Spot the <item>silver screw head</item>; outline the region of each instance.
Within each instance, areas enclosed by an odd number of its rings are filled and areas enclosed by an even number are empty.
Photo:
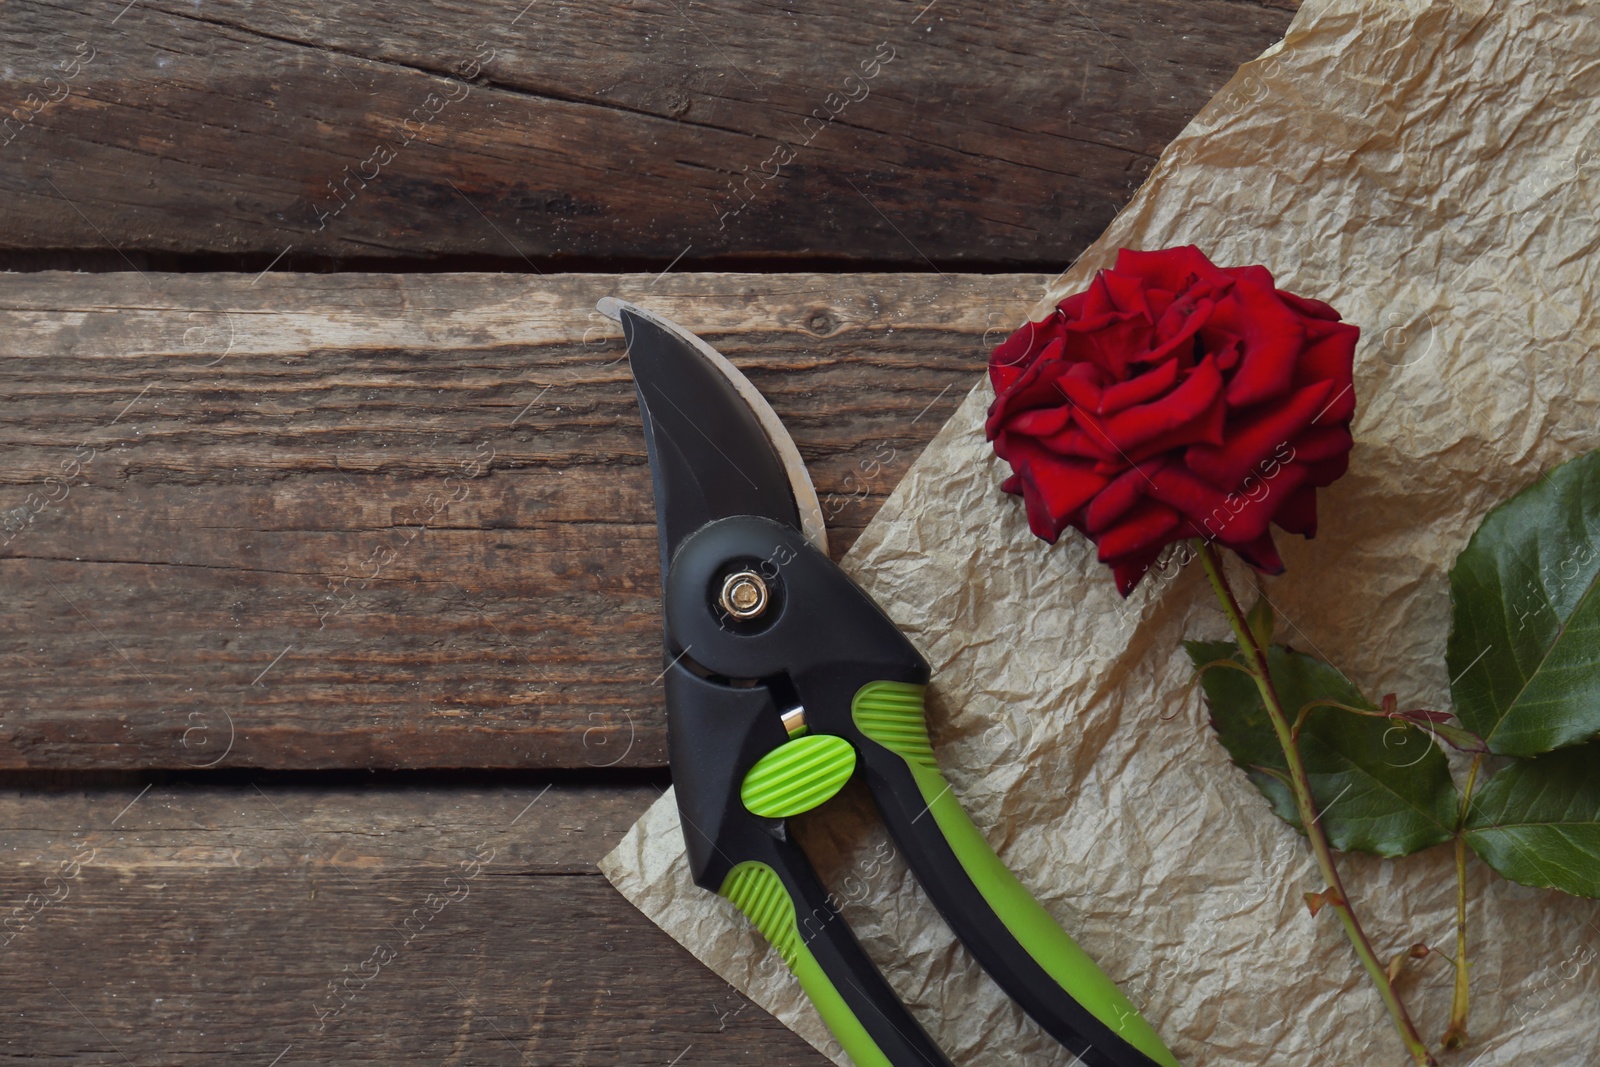
[[[720,606],[732,617],[743,620],[759,617],[767,609],[770,598],[768,587],[760,575],[751,570],[742,570],[730,574],[724,579],[719,597]]]

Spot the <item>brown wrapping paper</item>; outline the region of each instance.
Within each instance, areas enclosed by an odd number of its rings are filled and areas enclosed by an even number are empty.
[[[1600,445],[1600,288],[1595,282],[1600,209],[1600,23],[1592,6],[1561,0],[1531,3],[1311,0],[1280,44],[1245,66],[1164,154],[1149,181],[1099,241],[1051,286],[1034,317],[1113,260],[1116,248],[1198,244],[1220,264],[1266,263],[1284,287],[1329,301],[1364,329],[1355,371],[1360,400],[1350,474],[1321,495],[1322,529],[1314,543],[1279,535],[1288,573],[1269,582],[1284,640],[1339,664],[1372,697],[1395,690],[1406,703],[1447,708],[1448,566],[1484,513],[1553,464]],[[980,431],[991,390],[983,381],[930,445],[845,562],[925,653],[936,671],[931,725],[945,773],[1002,858],[1135,1000],[1186,1065],[1404,1064],[1404,1051],[1332,916],[1310,917],[1301,894],[1321,888],[1304,842],[1278,821],[1210,734],[1179,640],[1228,632],[1197,568],[1152,576],[1123,604],[1087,544],[1070,531],[1054,549],[1032,538]],[[1073,1062],[999,992],[950,935],[888,844],[863,792],[848,791],[798,828],[870,954],[955,1063],[970,1065]],[[1600,1063],[1600,905],[1503,881],[1470,860],[1474,1044],[1445,1063],[1561,1067]],[[730,904],[688,883],[675,809],[668,793],[602,865],[623,894],[722,976],[841,1064],[847,1061],[780,962]],[[1396,953],[1419,941],[1453,951],[1454,876],[1447,846],[1398,861],[1343,857],[1347,883],[1381,952]],[[1411,966],[1403,985],[1421,1030],[1436,1041],[1448,1021],[1451,965],[1437,957]]]

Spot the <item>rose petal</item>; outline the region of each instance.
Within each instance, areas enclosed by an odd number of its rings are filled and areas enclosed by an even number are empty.
[[[1305,329],[1300,318],[1279,300],[1271,282],[1251,273],[1246,273],[1236,279],[1231,299],[1220,300],[1202,334],[1203,339],[1212,331],[1241,339],[1242,360],[1228,381],[1226,397],[1229,405],[1237,408],[1261,402],[1283,394],[1291,387],[1297,357],[1305,342]]]
[[[1148,304],[1145,285],[1142,280],[1113,271],[1101,271],[1095,279],[1103,283],[1105,293],[1117,311],[1136,316],[1148,324],[1156,321]]]
[[[1293,456],[1296,461],[1306,463],[1318,463],[1348,453],[1353,445],[1353,439],[1347,424],[1325,426],[1313,425],[1294,438],[1292,445]]]
[[[1068,350],[1073,354],[1091,360],[1108,373],[1112,380],[1121,380],[1127,377],[1129,359],[1148,349],[1153,326],[1142,316],[1119,315],[1098,325],[1092,330],[1080,330],[1069,328],[1069,335],[1078,342]]]
[[[1234,267],[1218,268],[1222,274],[1235,281],[1244,280],[1256,287],[1269,289],[1276,293],[1275,278],[1264,265],[1256,264]]]
[[[1261,573],[1272,575],[1282,574],[1285,569],[1269,531],[1265,531],[1250,544],[1238,545],[1231,544],[1227,546],[1249,565]]]
[[[1295,387],[1299,388],[1320,380],[1331,380],[1336,386],[1327,409],[1318,413],[1317,422],[1327,424],[1347,421],[1353,416],[1356,398],[1352,387],[1354,353],[1361,330],[1349,323],[1312,321],[1307,328],[1307,347],[1301,354],[1295,373]]]
[[[1119,250],[1115,268],[1116,272],[1143,280],[1148,286],[1180,294],[1189,286],[1191,278],[1214,282],[1225,282],[1228,276],[1214,264],[1194,244],[1156,251]]]
[[[1224,440],[1226,405],[1219,401],[1208,408],[1199,417],[1145,443],[1126,455],[1129,462],[1141,462],[1151,457],[1198,443],[1221,444]]]
[[[1014,435],[1003,429],[996,435],[992,447],[998,457],[1010,463],[1015,471],[1020,471],[1024,458],[1027,454],[1030,443],[1028,439]]]
[[[1343,317],[1329,305],[1321,301],[1300,296],[1281,289],[1276,289],[1278,297],[1293,310],[1310,318],[1338,321]]]
[[[1055,389],[1053,372],[1057,369],[1059,356],[1063,348],[1063,340],[1058,337],[1047,345],[1021,375],[1014,379],[1005,391],[997,393],[988,410],[985,426],[986,437],[993,439],[1008,418],[1021,412],[1038,407],[1053,407],[1059,404],[1059,390]]]
[[[1159,461],[1152,465],[1131,467],[1114,478],[1085,507],[1083,517],[1085,531],[1092,536],[1099,535],[1120,519],[1135,505],[1147,495],[1153,482],[1153,476],[1162,469]]]
[[[1157,324],[1155,331],[1157,342],[1147,355],[1136,358],[1152,361],[1175,355],[1181,356],[1192,348],[1195,335],[1208,322],[1215,307],[1215,301],[1208,296],[1197,297],[1187,294],[1182,303],[1175,303]],[[1183,359],[1184,365],[1189,365],[1191,360]]]
[[[1022,460],[1020,464],[1014,464],[1021,478],[1031,528],[1036,535],[1052,543],[1059,537],[1070,516],[1106,484],[1106,479],[1095,475],[1089,467],[1081,462],[1064,459],[1026,441],[1021,448]]]
[[[1348,470],[1349,454],[1345,453],[1327,460],[1306,465],[1306,482],[1319,488],[1330,485],[1344,475]]]
[[[1279,468],[1271,480],[1255,476],[1247,477],[1238,490],[1225,496],[1221,508],[1212,512],[1201,524],[1210,536],[1230,547],[1255,541],[1266,531],[1275,511],[1306,480],[1306,467],[1296,464],[1290,464]]]
[[[1091,440],[1095,448],[1099,450],[1108,461],[1113,461],[1120,456],[1114,442],[1106,432],[1105,421],[1083,406],[1074,405],[1072,410],[1075,423]]]
[[[1171,540],[1169,536],[1179,525],[1179,516],[1175,511],[1157,501],[1148,498],[1141,501],[1116,524],[1096,539],[1099,560],[1104,563],[1133,554],[1146,552],[1153,548],[1158,550]]]
[[[1106,429],[1108,437],[1115,446],[1125,452],[1132,451],[1150,440],[1193,422],[1213,406],[1219,405],[1223,387],[1222,375],[1208,356],[1187,378],[1167,395],[1154,402],[1130,407],[1107,420]]]
[[[1072,423],[1071,406],[1063,405],[1057,408],[1039,408],[1024,412],[1008,420],[1005,427],[1009,431],[1036,437],[1041,437],[1057,433]]]
[[[1126,310],[1118,305],[1109,283],[1106,270],[1099,270],[1091,279],[1086,296],[1078,317],[1084,323],[1099,323],[1122,317]]]
[[[1218,369],[1225,373],[1232,370],[1237,366],[1241,356],[1240,342],[1234,341],[1213,350],[1213,354],[1217,362]]]
[[[1302,535],[1309,539],[1314,537],[1317,531],[1316,488],[1310,484],[1303,484],[1285,498],[1273,517],[1273,521],[1281,528],[1288,532]]]
[[[1168,360],[1126,381],[1113,385],[1103,391],[1101,402],[1095,409],[1096,413],[1105,416],[1113,415],[1134,404],[1146,402],[1167,392],[1177,383],[1180,368],[1177,360]]]
[[[1119,594],[1126,599],[1159,557],[1165,544],[1153,549],[1123,557],[1108,563],[1112,570]]]
[[[1322,382],[1307,387],[1293,394],[1282,403],[1227,427],[1222,445],[1204,444],[1191,446],[1185,453],[1185,462],[1188,467],[1217,486],[1236,486],[1279,446],[1291,441],[1308,425],[1327,399],[1332,383]]]
[[[1005,392],[1030,365],[1048,344],[1059,336],[1061,329],[1061,315],[1053,314],[1037,322],[1027,321],[992,350],[989,360],[991,382],[997,395]]]
[[[1179,464],[1169,464],[1158,470],[1150,480],[1146,494],[1168,505],[1203,530],[1209,518],[1219,511],[1225,516],[1230,514],[1225,504],[1226,494]],[[1205,536],[1217,537],[1218,530],[1213,528]]]
[[[1176,300],[1177,294],[1170,291],[1158,288],[1148,288],[1145,293],[1145,298],[1152,320],[1159,323]]]
[[[1040,439],[1040,445],[1061,456],[1077,457],[1109,465],[1113,468],[1107,475],[1120,471],[1127,463],[1106,445],[1103,435],[1099,437],[1087,432],[1076,424],[1059,433]]]
[[[1091,364],[1077,364],[1072,367],[1069,372],[1056,377],[1054,385],[1071,406],[1081,407],[1090,411],[1098,410],[1102,401],[1103,394],[1097,383],[1100,374],[1093,373],[1096,368]],[[1080,372],[1078,368],[1083,368],[1087,373]]]
[[[1081,381],[1094,387],[1097,392],[1108,382],[1115,380],[1108,377],[1103,370],[1091,361],[1081,359],[1071,362],[1064,362],[1055,370],[1053,380],[1059,382],[1069,380]]]

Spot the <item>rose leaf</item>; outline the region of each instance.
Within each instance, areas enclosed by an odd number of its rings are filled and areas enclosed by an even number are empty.
[[[1600,542],[1600,452],[1593,452],[1553,469],[1543,479],[1489,513],[1456,560],[1450,574],[1453,621],[1446,653],[1453,700],[1462,723],[1498,754],[1531,757],[1600,735]]]
[[[1527,760],[1519,760],[1494,775],[1473,798],[1465,838],[1478,855],[1503,876],[1525,885],[1556,889],[1583,897],[1600,898],[1600,770],[1600,740]]]
[[[1444,755],[1427,726],[1402,717],[1368,716],[1326,706],[1310,711],[1300,734],[1299,747],[1324,830],[1335,849],[1389,856],[1405,855],[1452,839],[1459,801]],[[1303,832],[1287,777],[1287,763],[1252,677],[1234,669],[1209,669],[1201,678],[1214,730],[1232,758],[1268,800],[1275,814]],[[1291,724],[1304,706],[1317,701],[1329,701],[1379,712],[1340,671],[1317,659],[1281,646],[1268,648],[1268,664],[1280,699]],[[1233,642],[1184,642],[1196,667],[1226,659],[1244,662]]]

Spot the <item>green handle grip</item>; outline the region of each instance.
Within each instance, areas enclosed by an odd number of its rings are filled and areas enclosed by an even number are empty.
[[[921,884],[959,937],[1001,987],[1044,1027],[1089,1064],[1110,1067],[1179,1067],[1179,1063],[1135,1006],[1005,866],[964,811],[937,766],[926,728],[923,685],[876,681],[861,688],[852,704],[852,717],[860,732],[877,744],[864,746],[862,755],[869,785],[891,832]]]
[[[753,923],[784,960],[831,1031],[857,1067],[952,1067],[868,959],[808,864],[793,845],[776,843],[768,862],[748,860],[734,866],[720,889]]]

